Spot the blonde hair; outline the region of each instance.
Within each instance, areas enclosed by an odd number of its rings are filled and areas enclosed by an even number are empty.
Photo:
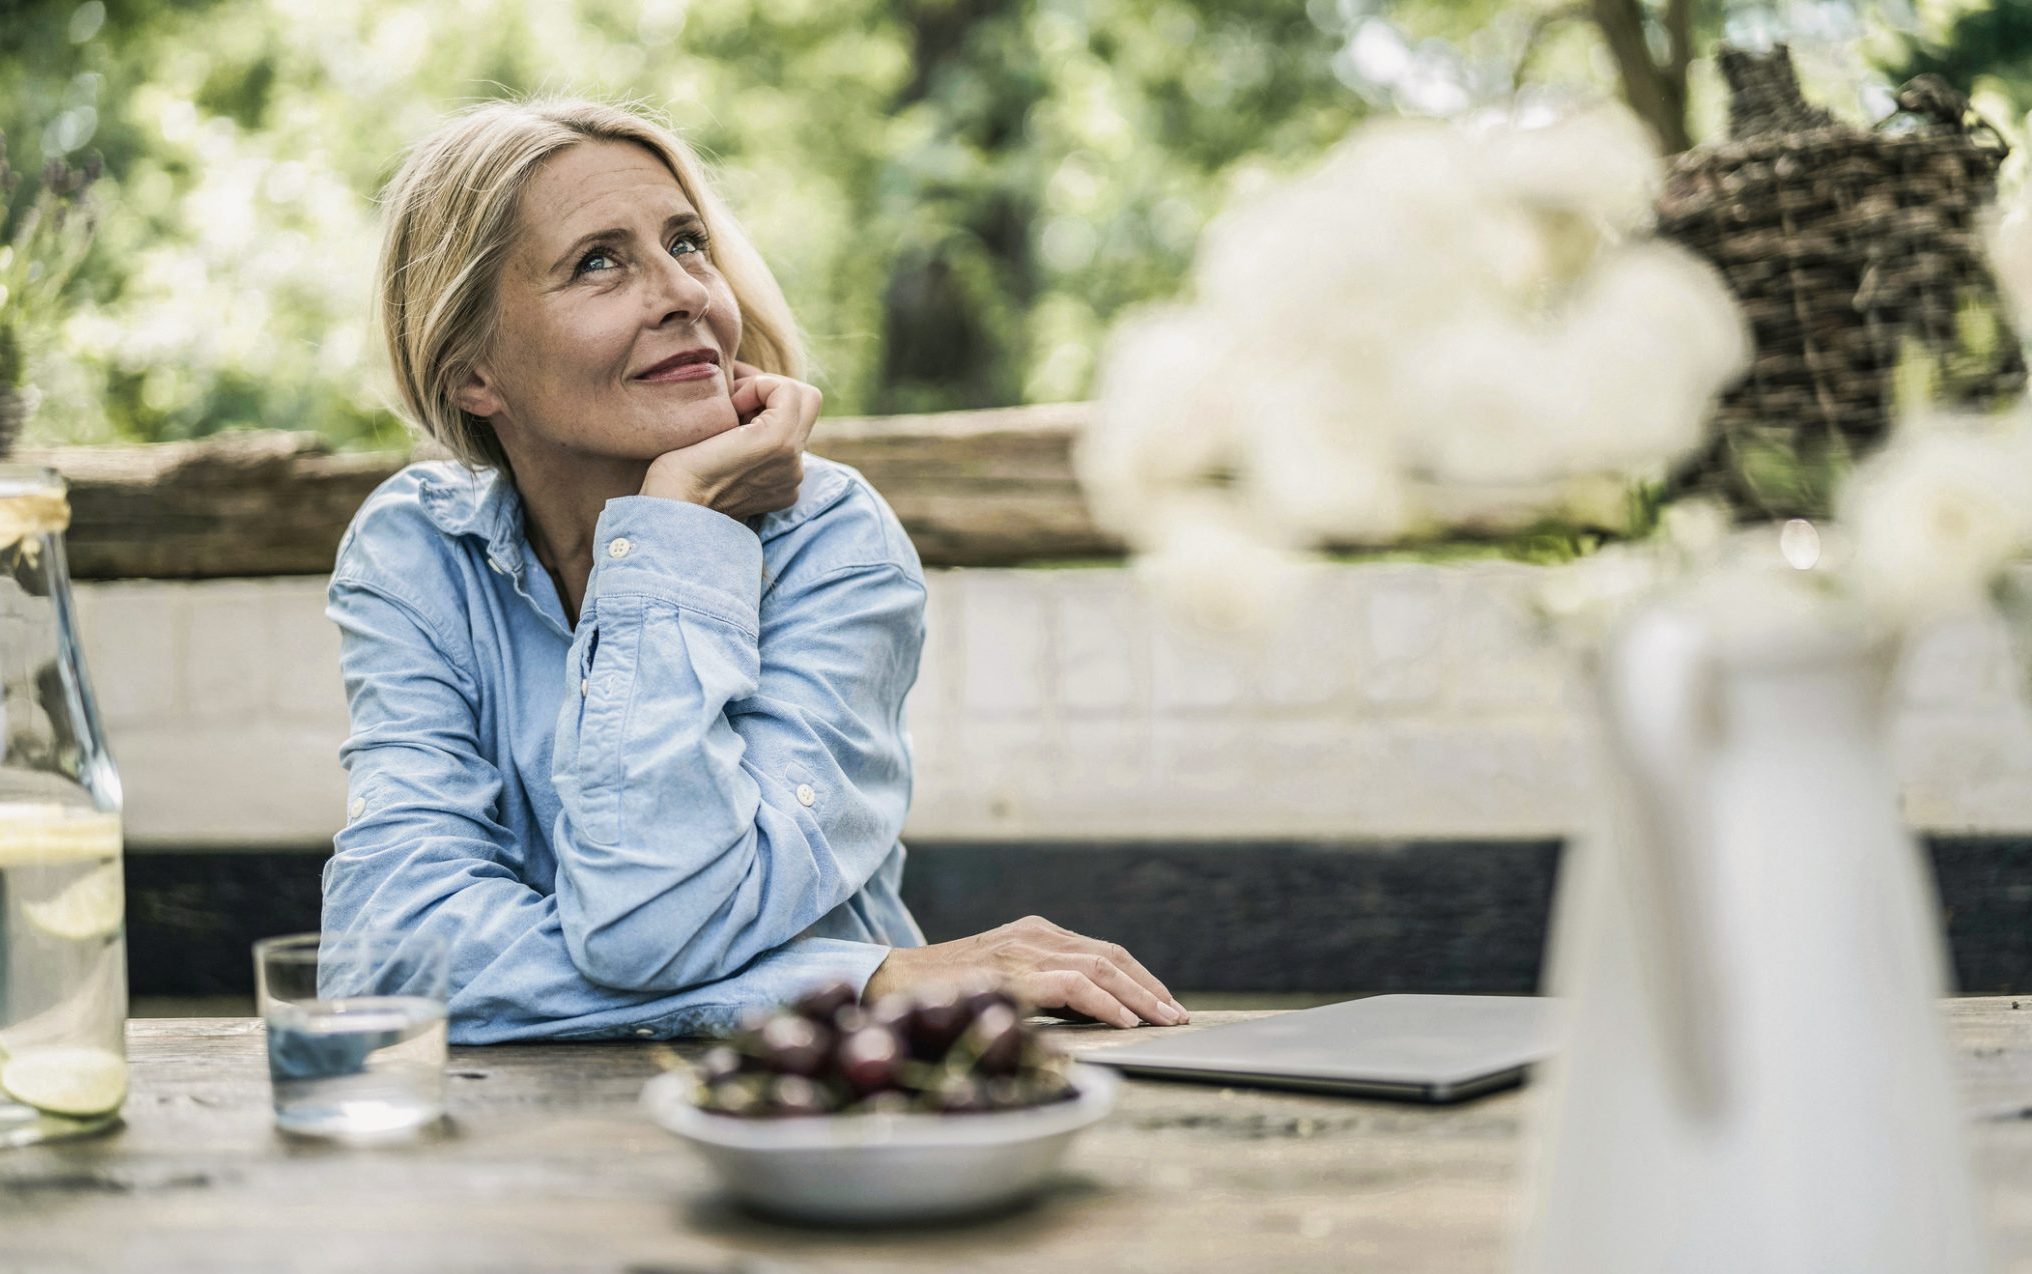
[[[576,98],[489,102],[457,114],[412,150],[384,192],[385,226],[378,267],[381,322],[401,407],[412,423],[470,467],[510,468],[490,422],[462,410],[453,398],[495,335],[498,280],[516,231],[520,196],[531,177],[549,157],[585,139],[625,142],[641,145],[664,163],[706,226],[714,262],[742,312],[742,338],[735,356],[768,372],[803,378],[805,361],[802,339],[778,283],[707,180],[701,160],[673,130],[633,109]]]

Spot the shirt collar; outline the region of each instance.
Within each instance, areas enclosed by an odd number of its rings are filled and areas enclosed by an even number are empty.
[[[523,545],[525,528],[522,502],[512,483],[497,468],[470,469],[453,460],[419,465],[419,497],[426,515],[446,536],[470,536],[486,543],[489,562],[502,573],[519,577],[524,569]],[[796,526],[836,503],[851,486],[844,467],[810,456],[798,501],[791,507],[768,514],[750,523],[765,541]]]
[[[524,526],[522,504],[512,482],[494,468],[472,470],[454,461],[424,465],[419,484],[419,498],[426,515],[446,536],[470,536],[484,541],[490,563],[508,574],[519,574],[523,568],[521,544]]]

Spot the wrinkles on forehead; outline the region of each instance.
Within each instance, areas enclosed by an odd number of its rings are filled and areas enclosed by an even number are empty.
[[[638,230],[659,225],[676,213],[698,214],[670,169],[651,150],[630,142],[591,140],[571,145],[548,158],[524,187],[510,269],[532,279],[547,274],[555,258],[581,237],[604,230]]]

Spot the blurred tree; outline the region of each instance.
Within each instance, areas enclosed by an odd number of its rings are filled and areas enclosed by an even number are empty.
[[[1808,97],[1845,115],[1879,119],[1893,108],[1885,50],[1907,51],[1911,41],[1935,38],[1979,0],[1930,0],[1916,8],[1912,0],[1461,0],[1455,5],[1436,5],[1429,0],[1361,0],[1343,8],[1348,78],[1374,102],[1423,113],[1452,114],[1484,108],[1515,110],[1559,109],[1612,92],[1645,120],[1667,154],[1720,134],[1726,126],[1726,94],[1714,72],[1712,54],[1723,40],[1756,50],[1780,39],[1791,44]],[[2003,0],[2011,22],[1990,27],[1968,15],[1967,52],[1980,60],[1997,29],[2032,21],[2025,0]],[[2019,83],[2031,68],[2018,67]]]
[[[585,0],[559,5],[490,0],[440,6],[380,0],[17,0],[0,32],[0,125],[56,155],[94,147],[107,157],[106,220],[61,337],[65,355],[36,371],[48,398],[33,433],[42,439],[173,438],[256,424],[317,429],[345,444],[388,445],[399,435],[382,401],[372,318],[373,197],[402,150],[458,104],[505,94],[564,90],[639,99],[663,110],[706,151],[810,331],[832,411],[914,410],[1076,397],[1088,392],[1098,342],[1121,309],[1179,288],[1200,226],[1234,191],[1313,160],[1367,109],[1333,67],[1339,37],[1319,0],[906,0]]]
[[[1658,138],[1662,149],[1669,154],[1687,150],[1692,143],[1688,119],[1688,75],[1693,56],[1694,0],[1663,0],[1649,5],[1638,0],[1591,0],[1590,13],[1615,64],[1623,98]],[[1702,8],[1719,9],[1712,3]]]
[[[832,411],[903,411],[1075,398],[1089,393],[1100,342],[1123,309],[1180,289],[1202,224],[1227,201],[1315,160],[1368,111],[1545,113],[1620,90],[1670,145],[1711,133],[1721,105],[1704,56],[1716,38],[1793,37],[1809,84],[1865,85],[1856,50],[1894,17],[1898,0],[721,0],[461,0],[10,0],[0,31],[0,118],[23,170],[92,148],[106,157],[105,218],[55,356],[34,371],[47,397],[32,438],[175,438],[255,424],[316,429],[347,445],[391,445],[400,433],[383,402],[372,318],[373,198],[403,149],[459,104],[505,94],[566,90],[638,99],[664,111],[706,151],[809,330]],[[1911,56],[1978,59],[2023,92],[2026,5],[1934,0],[1929,38]]]

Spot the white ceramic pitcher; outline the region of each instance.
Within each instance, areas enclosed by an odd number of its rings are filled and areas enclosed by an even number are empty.
[[[1902,825],[1886,741],[1890,648],[1807,608],[1749,627],[1709,606],[1657,606],[1624,626],[1600,655],[1605,820],[1596,836],[1577,845],[1561,889],[1550,961],[1553,990],[1569,999],[1569,1043],[1545,1075],[1523,1267],[1532,1274],[1971,1274],[1989,1267],[1939,1007],[1946,965],[1930,871]]]

